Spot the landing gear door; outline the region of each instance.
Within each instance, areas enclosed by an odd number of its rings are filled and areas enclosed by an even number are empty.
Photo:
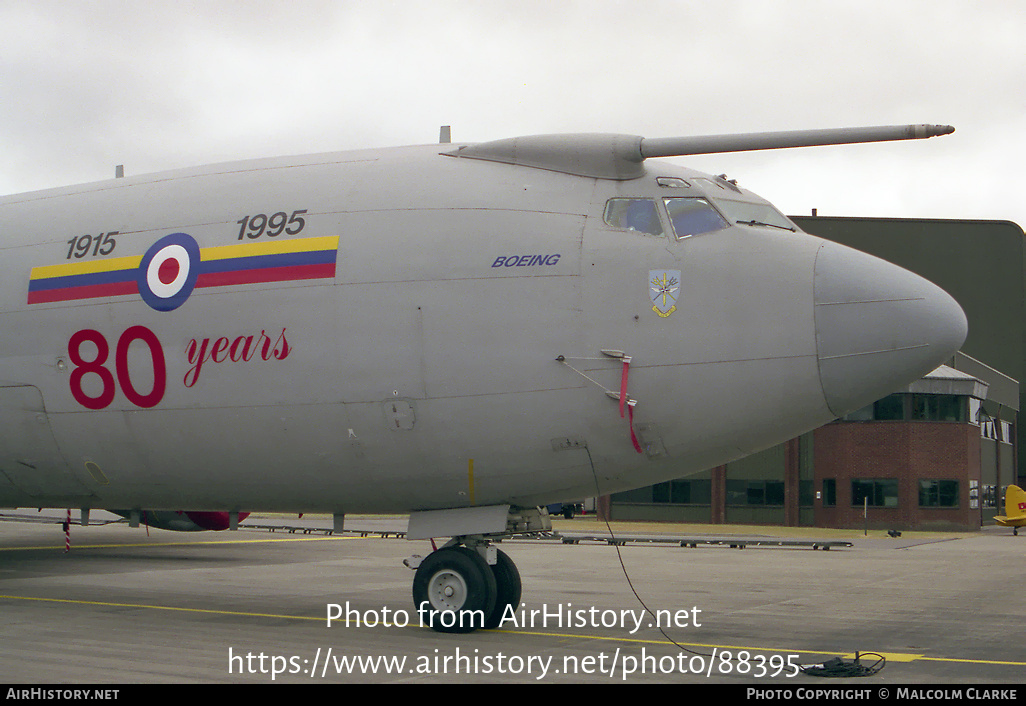
[[[0,387],[0,472],[17,488],[34,498],[83,497],[91,495],[90,491],[72,475],[67,463],[57,447],[39,389],[33,386]]]

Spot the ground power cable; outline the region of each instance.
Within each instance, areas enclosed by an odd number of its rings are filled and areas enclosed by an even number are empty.
[[[797,665],[800,672],[811,676],[830,677],[863,677],[877,674],[886,664],[886,658],[877,653],[855,651],[855,660],[848,662],[838,657],[819,664]],[[701,652],[685,647],[669,636],[662,627],[658,618],[641,597],[635,588],[624,563],[620,549],[620,543],[612,529],[607,514],[603,520],[615,549],[621,569],[631,591],[640,605],[654,619],[656,628],[665,639],[683,651],[698,656],[714,659],[716,654]],[[602,495],[593,459],[589,447],[585,444],[584,449],[588,456],[597,498]],[[872,655],[880,658],[869,667],[860,663],[860,656]],[[741,658],[730,652],[730,662]]]
[[[699,656],[713,658],[714,654],[699,652],[688,648],[677,642],[664,631],[655,613],[648,607],[635,588],[623,561],[618,541],[609,522],[608,517],[604,517],[603,521],[606,527],[616,552],[621,569],[631,591],[641,606],[655,621],[655,626],[666,640],[686,652]],[[593,459],[589,447],[585,445],[584,449],[587,453],[595,485],[597,497],[602,495]]]

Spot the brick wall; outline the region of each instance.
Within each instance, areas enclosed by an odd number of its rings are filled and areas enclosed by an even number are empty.
[[[865,523],[862,506],[852,507],[852,479],[898,479],[898,504],[897,508],[869,507],[868,526],[875,529],[953,529],[974,530],[980,527],[980,510],[969,508],[969,480],[980,481],[980,428],[970,424],[943,422],[876,421],[872,422],[836,422],[814,431],[814,472],[816,493],[823,489],[823,478],[836,478],[836,507],[825,507],[821,496],[814,500],[816,527],[862,528]],[[957,480],[959,496],[957,508],[919,507],[919,484],[921,480]]]

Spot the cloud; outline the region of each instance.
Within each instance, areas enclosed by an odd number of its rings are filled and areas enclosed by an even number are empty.
[[[440,124],[452,124],[454,140],[481,141],[523,134],[594,131],[662,136],[917,122],[952,122],[956,135],[905,148],[865,146],[805,153],[709,157],[692,162],[747,179],[763,177],[775,192],[784,173],[800,164],[803,176],[779,198],[801,201],[814,184],[847,184],[834,197],[861,208],[860,193],[882,182],[881,173],[928,173],[942,163],[950,176],[931,183],[930,192],[952,194],[958,181],[971,180],[980,203],[1026,215],[1018,200],[1024,181],[1014,161],[1022,158],[1026,64],[1019,40],[1026,32],[1026,6],[1016,0],[932,0],[838,2],[730,0],[713,4],[670,1],[504,2],[416,1],[312,2],[67,2],[8,0],[0,9],[0,136],[0,193],[109,177],[120,162],[130,174],[222,160],[435,141]],[[915,187],[893,187],[899,212]]]

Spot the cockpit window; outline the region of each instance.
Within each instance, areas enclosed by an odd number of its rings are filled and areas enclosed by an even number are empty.
[[[696,197],[664,198],[670,220],[676,236],[680,239],[725,228],[729,225],[706,198]]]
[[[767,226],[795,231],[795,226],[774,208],[768,204],[745,202],[718,198],[713,201],[732,223],[754,226]]]
[[[655,202],[650,199],[614,198],[607,202],[603,222],[612,227],[640,232],[653,235],[663,235],[663,229],[656,210]]]

